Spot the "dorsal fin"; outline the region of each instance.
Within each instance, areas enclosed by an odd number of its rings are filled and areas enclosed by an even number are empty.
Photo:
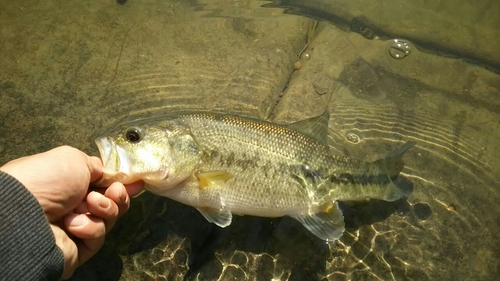
[[[285,125],[291,129],[297,131],[310,137],[318,141],[323,144],[327,145],[328,133],[328,124],[330,115],[327,109],[323,114],[308,119],[302,120],[291,124]]]

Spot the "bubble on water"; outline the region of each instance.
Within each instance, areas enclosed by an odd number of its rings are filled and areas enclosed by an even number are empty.
[[[360,137],[356,134],[351,132],[346,135],[346,139],[351,142],[354,143],[358,143],[360,141]]]
[[[310,59],[310,54],[308,52],[304,52],[302,56],[303,59],[308,60]]]
[[[397,59],[402,59],[410,55],[411,51],[411,44],[409,41],[400,39],[395,39],[390,42],[388,49],[388,52],[391,57]]]

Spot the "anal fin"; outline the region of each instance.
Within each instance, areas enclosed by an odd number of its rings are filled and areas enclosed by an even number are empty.
[[[310,214],[306,216],[295,215],[291,217],[298,221],[307,229],[316,236],[323,240],[328,242],[338,240],[342,235],[345,229],[344,218],[342,212],[339,208],[337,202],[330,201],[320,206],[320,212],[314,214]]]
[[[231,224],[232,220],[232,214],[227,208],[223,207],[219,209],[211,208],[205,208],[199,207],[201,208],[196,208],[209,222],[213,223],[222,228],[226,227]]]

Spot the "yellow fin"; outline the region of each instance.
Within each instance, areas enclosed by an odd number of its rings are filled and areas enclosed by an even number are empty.
[[[206,172],[202,172],[196,175],[199,181],[200,185],[199,184],[200,189],[204,189],[207,188],[221,185],[225,183],[225,182],[233,177],[232,175],[224,171],[210,171]]]
[[[334,211],[334,205],[333,201],[327,201],[326,203],[320,206],[319,207],[319,211],[323,212],[324,213],[329,213],[333,211]]]

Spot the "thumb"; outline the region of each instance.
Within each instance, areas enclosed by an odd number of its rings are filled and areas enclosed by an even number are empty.
[[[50,225],[55,237],[56,245],[60,248],[63,253],[64,257],[64,270],[61,279],[66,279],[70,278],[78,265],[79,264],[78,259],[78,252],[77,247],[74,241],[70,239],[66,233],[59,227],[52,224]]]
[[[102,178],[103,172],[102,173],[103,165],[101,159],[97,157],[93,156],[87,156],[87,164],[91,177],[90,176],[90,181],[91,183],[96,181]]]

